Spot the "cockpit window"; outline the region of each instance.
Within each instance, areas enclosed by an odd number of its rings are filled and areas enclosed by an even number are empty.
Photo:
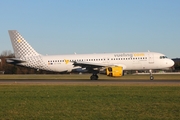
[[[166,56],[160,56],[160,59],[164,59],[168,57]]]

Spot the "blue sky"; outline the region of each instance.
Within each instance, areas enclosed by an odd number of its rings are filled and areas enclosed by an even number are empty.
[[[99,53],[122,52],[134,52],[151,51],[163,53],[169,57],[172,58],[180,57],[180,0],[50,0],[0,0],[0,41],[0,53],[7,50],[13,51],[7,30],[18,30],[37,52],[44,54],[73,54],[75,51],[77,54],[86,53]]]

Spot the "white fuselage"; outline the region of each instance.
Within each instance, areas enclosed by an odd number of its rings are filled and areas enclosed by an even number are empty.
[[[22,58],[28,62],[19,64],[27,67],[31,67],[37,69],[41,69],[51,71],[62,72],[67,71],[69,72],[75,69],[78,69],[83,67],[81,66],[74,66],[74,62],[85,64],[105,67],[110,66],[122,66],[124,71],[125,70],[138,70],[157,69],[164,69],[170,67],[174,65],[174,62],[170,59],[169,59],[164,55],[160,53],[152,52],[134,52],[130,53],[114,53],[94,54],[83,54],[63,55],[57,55],[45,56],[41,55]]]

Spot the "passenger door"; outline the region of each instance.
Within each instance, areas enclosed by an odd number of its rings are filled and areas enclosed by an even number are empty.
[[[150,52],[148,56],[149,64],[153,64],[154,62],[154,54],[151,53]]]

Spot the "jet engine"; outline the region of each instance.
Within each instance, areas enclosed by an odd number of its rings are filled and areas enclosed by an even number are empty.
[[[123,67],[119,66],[111,66],[113,67],[108,67],[106,68],[106,72],[107,76],[116,77],[124,76],[123,75]]]

